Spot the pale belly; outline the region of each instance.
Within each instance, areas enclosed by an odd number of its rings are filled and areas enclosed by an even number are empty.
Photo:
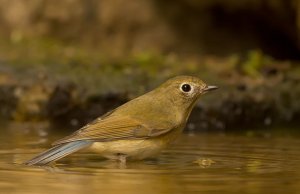
[[[160,137],[145,139],[138,139],[118,140],[106,142],[96,142],[91,145],[90,149],[98,153],[102,156],[111,159],[119,159],[120,155],[124,156],[128,159],[137,160],[153,157],[157,155],[178,136],[181,131],[182,130],[178,129],[174,131]]]

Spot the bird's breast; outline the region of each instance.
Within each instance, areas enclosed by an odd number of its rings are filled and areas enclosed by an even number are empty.
[[[171,143],[179,135],[182,130],[182,127],[174,129],[168,133],[160,136],[146,139],[129,139],[117,140],[105,142],[95,142],[91,147],[92,150],[100,154],[101,156],[112,159],[116,159],[119,154],[126,155],[129,159],[138,160],[146,158],[152,157],[159,154],[161,150]]]

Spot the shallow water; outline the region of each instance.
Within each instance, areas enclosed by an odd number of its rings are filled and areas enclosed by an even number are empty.
[[[267,133],[259,136],[253,135],[214,133],[193,133],[183,134],[179,140],[156,159],[129,163],[125,166],[115,162],[102,159],[92,153],[82,152],[72,155],[58,162],[57,166],[45,168],[28,167],[19,164],[45,148],[49,147],[50,142],[64,135],[50,133],[42,126],[34,126],[17,124],[12,126],[4,126],[0,132],[0,193],[10,194],[45,193],[70,193],[74,194],[101,193],[144,194],[161,193],[269,193],[300,193],[300,136]]]

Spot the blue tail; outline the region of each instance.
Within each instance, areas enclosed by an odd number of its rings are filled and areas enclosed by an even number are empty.
[[[60,159],[70,154],[86,147],[87,147],[92,144],[92,142],[86,141],[74,141],[76,142],[71,142],[63,144],[58,145],[50,149],[43,152],[32,159],[24,163],[26,165],[35,165],[42,166]]]

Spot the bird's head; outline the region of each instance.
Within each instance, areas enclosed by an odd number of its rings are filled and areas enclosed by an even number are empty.
[[[186,113],[187,115],[185,116],[188,116],[199,98],[201,96],[206,93],[216,89],[219,87],[214,86],[210,86],[205,83],[200,79],[196,77],[190,76],[178,76],[168,80],[164,83],[158,88],[159,93],[165,98],[172,102],[172,105],[178,107],[181,111]]]

